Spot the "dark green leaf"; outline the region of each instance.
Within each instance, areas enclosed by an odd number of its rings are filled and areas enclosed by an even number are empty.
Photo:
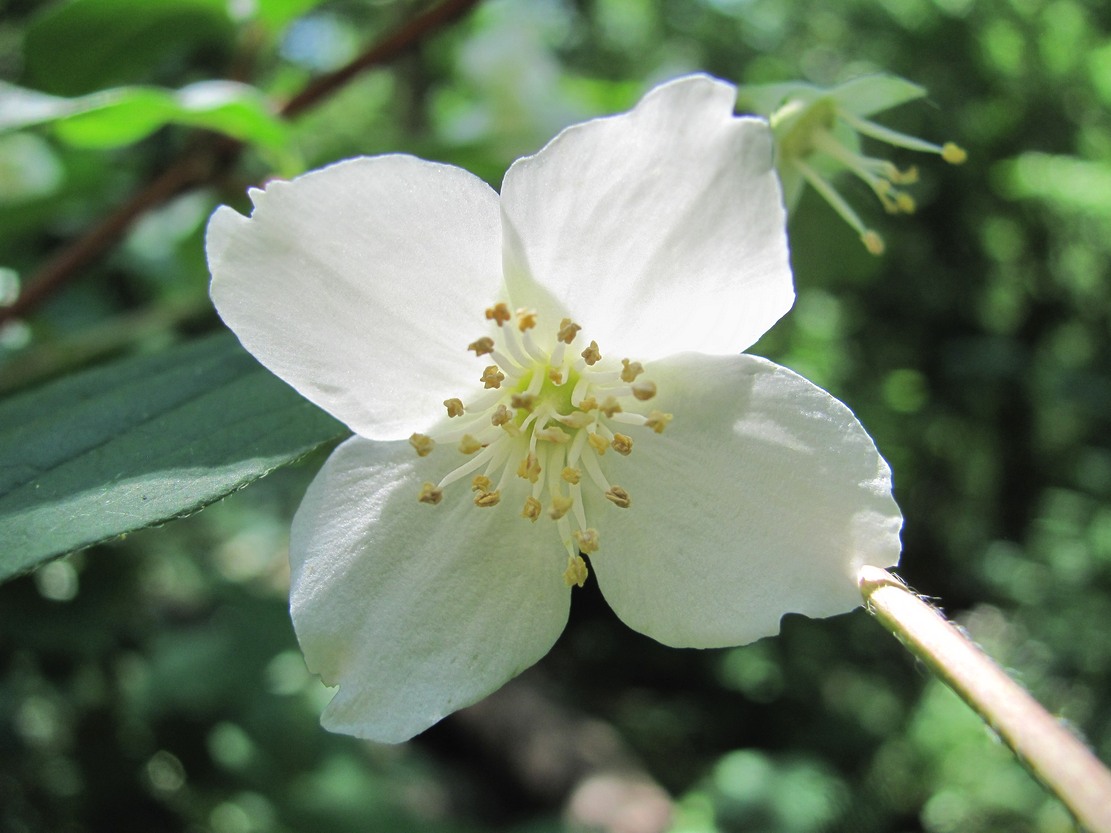
[[[235,28],[227,12],[228,0],[71,0],[48,8],[27,30],[23,43],[27,79],[31,86],[59,95],[79,95],[107,87],[149,81],[155,76],[152,71],[158,68],[171,71],[184,59],[215,47],[220,52],[227,51],[234,40]]]
[[[0,580],[10,578],[56,556],[194,511],[341,435],[346,429],[264,369],[226,333],[153,355],[129,359],[74,376],[0,404]]]

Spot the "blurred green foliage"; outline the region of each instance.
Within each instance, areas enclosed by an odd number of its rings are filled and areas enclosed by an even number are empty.
[[[404,151],[465,166],[496,185],[512,158],[536,149],[566,123],[630,106],[651,83],[696,68],[748,84],[801,80],[825,86],[882,70],[926,86],[930,103],[905,105],[880,120],[910,134],[961,143],[970,161],[958,169],[907,154],[893,161],[920,166],[916,216],[887,219],[866,189],[845,181],[844,192],[887,241],[887,255],[874,259],[828,207],[807,191],[792,218],[791,241],[799,299],[795,309],[754,349],[801,372],[851,405],[892,465],[906,521],[903,575],[924,592],[937,596],[974,636],[1111,761],[1111,310],[1111,8],[1094,0],[789,0],[491,0],[386,68],[366,73],[289,125],[292,153],[281,163],[308,168],[354,154]],[[379,747],[325,734],[315,722],[328,693],[305,673],[285,611],[285,546],[289,520],[319,458],[281,471],[194,517],[93,548],[0,587],[0,829],[14,831],[559,830],[559,807],[508,776],[452,718],[405,747]],[[918,671],[894,640],[860,613],[824,622],[787,617],[781,637],[725,652],[671,651],[622,627],[590,584],[576,597],[570,626],[534,683],[549,695],[615,727],[677,800],[676,831],[1058,832],[1071,822],[952,695]],[[426,5],[365,0],[77,0],[49,3],[0,0],[0,81],[46,95],[74,98],[111,88],[167,90],[225,78],[252,85],[272,112],[316,74],[339,66]],[[7,393],[128,353],[151,353],[219,327],[208,301],[202,239],[205,218],[220,201],[243,207],[246,187],[271,172],[275,160],[255,144],[215,182],[147,213],[120,244],[28,315],[0,329],[0,387]],[[190,128],[169,124],[123,148],[84,148],[48,124],[0,134],[0,296],[9,299],[44,260],[201,140]]]

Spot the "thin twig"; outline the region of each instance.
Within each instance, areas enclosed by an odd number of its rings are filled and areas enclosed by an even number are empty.
[[[229,139],[220,139],[186,152],[125,202],[62,249],[28,277],[22,292],[10,306],[0,308],[0,324],[27,314],[67,282],[81,269],[97,259],[118,242],[141,216],[186,190],[211,182],[222,173],[243,148],[241,144]],[[388,63],[413,48],[428,36],[457,19],[478,4],[479,0],[446,0],[409,21],[374,44],[342,68],[313,80],[281,108],[280,115],[291,120],[336,92],[362,72]]]
[[[939,612],[908,589],[906,585],[887,571],[867,566],[859,574],[860,588],[870,612],[952,689],[995,731],[1036,777],[1061,800],[1090,833],[1111,833],[1111,773],[1091,752],[1084,743],[1062,725]]]
[[[370,68],[390,62],[422,42],[427,35],[454,21],[478,4],[479,0],[446,0],[422,14],[415,17],[343,67],[331,73],[318,77],[287,102],[281,110],[283,116],[293,118],[332,94],[360,73]]]
[[[191,153],[180,158],[106,217],[95,224],[49,259],[28,279],[22,291],[9,307],[0,308],[0,323],[23,316],[53,293],[80,269],[98,257],[119,240],[144,213],[161,205],[188,188],[201,184],[209,178],[212,165],[206,155]]]

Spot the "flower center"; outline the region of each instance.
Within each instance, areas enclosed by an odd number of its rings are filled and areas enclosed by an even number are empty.
[[[504,302],[485,310],[486,319],[496,325],[492,336],[481,337],[467,347],[486,365],[478,379],[484,387],[470,402],[455,398],[444,400],[448,421],[430,435],[414,434],[409,439],[419,457],[429,456],[437,444],[452,444],[465,459],[437,483],[425,482],[417,499],[432,506],[441,503],[446,487],[470,477],[473,504],[480,510],[504,511],[502,497],[511,491],[524,497],[519,516],[534,524],[544,516],[553,523],[569,558],[564,580],[582,586],[588,574],[582,555],[596,552],[600,547],[598,530],[589,524],[583,498],[584,489],[597,489],[613,507],[628,509],[633,501],[627,490],[607,479],[605,455],[627,456],[633,452],[634,438],[620,431],[630,426],[662,432],[673,417],[645,405],[656,395],[656,384],[643,378],[644,366],[626,358],[619,363],[605,359],[594,340],[581,349],[580,326],[566,318],[558,324],[554,348],[541,348],[531,334],[538,324],[538,314],[530,310],[517,310],[515,317]]]

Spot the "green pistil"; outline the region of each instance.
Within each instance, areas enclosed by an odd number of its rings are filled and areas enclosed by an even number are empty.
[[[836,104],[830,99],[823,98],[809,103],[799,109],[792,111],[786,107],[784,116],[778,119],[773,115],[772,126],[779,138],[779,151],[784,159],[803,159],[815,152],[814,137],[819,131],[827,131],[833,127],[837,114]]]
[[[580,378],[580,374],[568,368],[564,368],[566,378],[562,384],[556,385],[548,376],[549,366],[535,368],[523,374],[514,388],[513,393],[524,393],[529,389],[537,373],[543,373],[544,377],[541,387],[535,398],[532,411],[542,405],[546,405],[559,415],[564,416],[576,410],[571,401],[573,392]],[[521,425],[530,412],[523,408],[518,408],[515,418],[516,425]]]

